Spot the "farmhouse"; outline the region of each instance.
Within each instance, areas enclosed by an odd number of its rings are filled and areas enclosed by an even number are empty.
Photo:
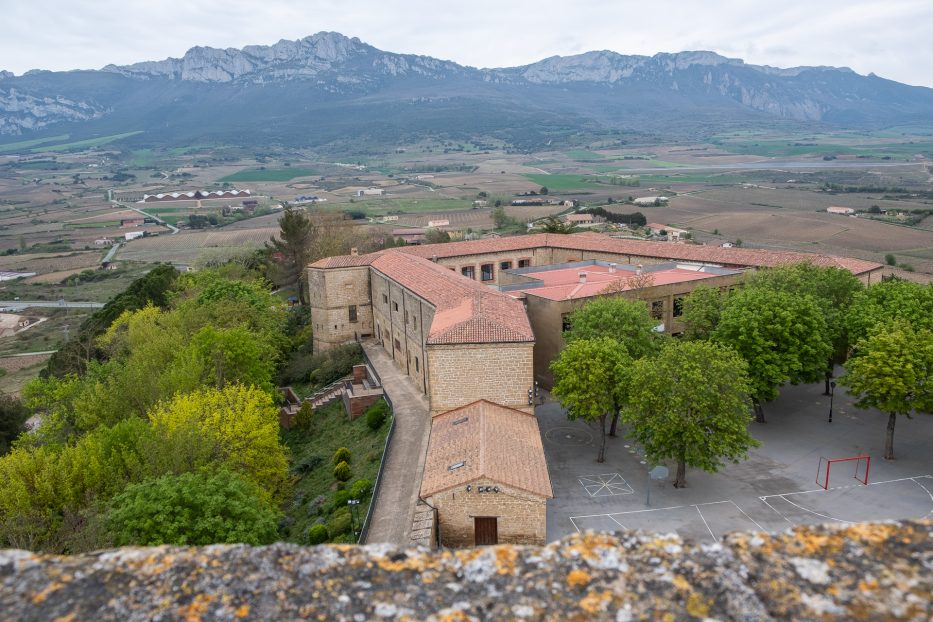
[[[665,205],[668,201],[668,197],[664,196],[648,196],[634,199],[633,204],[637,206],[656,206]]]
[[[546,535],[546,501],[553,496],[538,424],[533,414],[507,408],[485,400],[479,400],[437,416],[432,420],[430,438],[419,495],[437,510],[437,526],[440,544],[451,547],[507,543],[544,545]]]
[[[141,217],[137,218],[121,219],[120,223],[120,227],[122,228],[139,227],[145,225],[145,218]]]
[[[373,195],[376,196],[385,194],[383,188],[368,187],[370,188],[360,189],[356,191],[356,196],[360,197]]]
[[[654,235],[665,235],[669,241],[680,240],[684,235],[688,233],[686,230],[657,223],[648,223],[644,226]]]
[[[564,221],[580,226],[588,226],[604,222],[606,218],[587,213],[577,213],[564,216]]]
[[[835,206],[831,206],[826,209],[827,212],[832,214],[847,215],[851,215],[855,214],[855,209],[846,207]]]
[[[394,229],[391,233],[392,238],[397,239],[402,239],[406,244],[415,245],[421,244],[424,242],[426,231],[424,228],[406,228],[402,229]]]

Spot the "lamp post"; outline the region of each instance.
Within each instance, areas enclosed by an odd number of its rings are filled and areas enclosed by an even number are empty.
[[[830,382],[830,405],[828,422],[832,424],[833,418],[833,404],[834,390],[836,386],[836,382]]]
[[[358,535],[354,525],[359,522],[356,516],[354,511],[356,507],[360,504],[359,500],[350,499],[346,502],[349,507],[351,515],[351,530],[353,531],[354,535]]]

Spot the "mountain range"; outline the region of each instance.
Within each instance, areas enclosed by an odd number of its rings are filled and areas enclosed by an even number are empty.
[[[131,140],[156,146],[211,142],[248,145],[333,146],[344,144],[392,144],[429,136],[460,140],[495,139],[520,150],[585,134],[638,132],[671,135],[707,136],[730,128],[779,125],[866,128],[933,122],[933,89],[910,86],[843,68],[823,67],[776,68],[749,64],[701,50],[641,57],[600,50],[567,57],[555,56],[521,67],[480,69],[430,57],[387,52],[338,33],[323,32],[299,40],[239,49],[192,48],[181,58],[67,72],[31,71],[21,76],[0,71],[0,143],[66,133],[76,138],[139,131]]]

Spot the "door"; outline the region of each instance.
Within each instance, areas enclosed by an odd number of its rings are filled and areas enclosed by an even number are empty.
[[[494,545],[498,543],[497,530],[497,517],[474,517],[474,543],[476,546],[489,545]]]

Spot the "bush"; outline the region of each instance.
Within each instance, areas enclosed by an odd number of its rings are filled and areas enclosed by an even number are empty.
[[[355,498],[357,497],[352,497],[351,492],[346,490],[339,490],[334,493],[332,506],[335,511],[343,507],[347,507],[347,503],[351,498]]]
[[[350,374],[354,365],[362,362],[362,347],[358,344],[354,343],[333,348],[321,353],[316,354],[307,359],[307,367],[311,369],[309,380],[314,385],[323,386]]]
[[[327,527],[321,524],[315,524],[308,530],[308,544],[313,545],[324,543],[329,539],[329,535]]]
[[[351,454],[349,450],[344,447],[339,447],[336,451],[333,457],[333,463],[336,467],[340,462],[351,463]]]
[[[352,472],[348,463],[346,462],[341,462],[335,466],[334,471],[334,478],[342,482],[349,480],[352,475]]]
[[[312,471],[324,462],[324,458],[318,455],[310,455],[295,463],[292,469],[295,473],[302,474],[306,474]]]
[[[356,500],[362,500],[372,491],[373,483],[366,479],[360,479],[353,483],[350,490],[349,497]]]
[[[349,532],[351,528],[351,524],[352,520],[349,508],[343,507],[333,513],[328,521],[326,528],[330,537],[335,538],[338,536]]]
[[[890,266],[895,266],[897,265],[897,261],[895,256],[894,255],[889,253],[885,255],[885,263]]]
[[[381,400],[371,406],[366,411],[366,423],[371,430],[375,431],[381,428],[390,412],[388,405],[384,400]]]
[[[294,425],[299,429],[306,431],[310,430],[313,418],[313,408],[310,401],[303,401],[301,406],[295,416]]]

